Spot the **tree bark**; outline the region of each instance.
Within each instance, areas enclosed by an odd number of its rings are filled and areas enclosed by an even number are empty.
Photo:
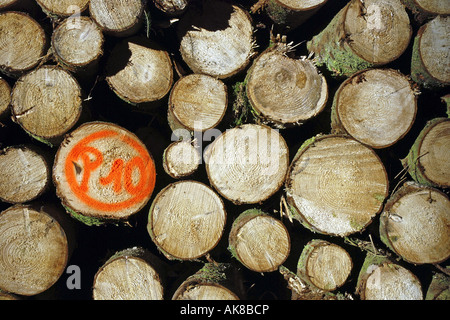
[[[427,122],[425,126],[421,131],[416,139],[407,156],[401,160],[403,166],[408,172],[415,182],[428,186],[446,188],[450,186],[450,165],[448,161],[449,157],[450,139],[450,118],[436,118]]]
[[[205,161],[208,178],[211,184],[223,197],[236,204],[253,204],[265,201],[278,191],[284,181],[289,163],[289,150],[283,137],[275,130],[263,125],[251,124],[247,124],[227,130],[215,139],[205,152]]]
[[[339,12],[322,32],[312,38],[307,44],[309,52],[314,53],[316,61],[319,66],[323,65],[335,76],[350,76],[358,71],[373,67],[385,65],[397,59],[405,51],[409,44],[412,31],[407,13],[404,6],[399,0],[387,1],[367,0],[363,3],[359,0],[352,0]]]
[[[179,21],[178,30],[180,46],[180,52],[184,61],[194,73],[206,74],[221,79],[229,78],[234,75],[245,69],[248,64],[253,53],[254,40],[253,39],[253,30],[251,18],[249,14],[238,6],[222,1],[213,0],[215,1],[205,1],[198,7],[192,5]]]
[[[1,250],[0,269],[1,274],[0,281],[0,289],[15,294],[27,296],[36,295],[50,288],[61,276],[66,266],[70,252],[68,239],[62,226],[50,210],[43,207],[35,208],[30,205],[15,205],[0,213],[0,246]]]
[[[297,275],[309,285],[323,291],[332,291],[344,285],[350,275],[353,265],[352,259],[346,250],[337,245],[321,239],[313,239],[306,244],[300,256],[297,267]]]
[[[25,203],[34,200],[43,194],[47,190],[51,183],[49,163],[41,152],[36,151],[34,147],[22,146],[10,146],[0,151],[0,199],[5,202],[10,203]]]
[[[226,112],[228,103],[227,87],[222,81],[211,76],[203,74],[190,74],[179,79],[172,88],[169,98],[168,115],[168,122],[170,127],[175,134],[178,132],[183,135],[183,130],[188,130],[191,134],[194,132],[203,132],[216,127],[222,120]]]
[[[257,272],[271,272],[277,270],[286,260],[289,255],[291,246],[289,233],[283,223],[264,212],[258,209],[249,209],[240,214],[234,221],[229,236],[229,249],[233,256],[248,269]]]
[[[450,84],[450,72],[449,53],[450,41],[448,35],[450,32],[450,17],[444,16],[438,16],[420,28],[414,40],[411,64],[411,78],[421,86],[430,90],[442,88]]]
[[[338,134],[348,134],[357,140],[373,148],[385,148],[391,146],[399,141],[407,134],[414,123],[417,111],[417,93],[407,77],[394,69],[371,69],[358,72],[343,82],[338,89],[334,98],[331,117],[332,132]]]
[[[287,201],[294,218],[298,220],[306,227],[315,232],[328,235],[343,236],[362,231],[371,223],[373,218],[381,211],[384,200],[388,194],[389,182],[384,165],[372,149],[349,137],[336,135],[319,135],[308,140],[302,145],[292,161],[286,180],[286,189]]]
[[[450,277],[442,273],[437,273],[433,275],[433,276],[429,287],[426,294],[425,300],[440,300],[445,301],[450,300]]]
[[[28,73],[21,77],[15,84],[12,91],[11,108],[13,120],[18,124],[31,136],[41,142],[53,145],[60,143],[64,134],[68,132],[78,121],[82,112],[82,95],[80,87],[76,79],[67,71],[54,66],[43,66]]]
[[[447,196],[439,190],[432,188],[418,185],[414,183],[406,183],[388,200],[381,215],[379,228],[382,241],[394,252],[406,261],[414,264],[437,263],[444,261],[450,257],[450,238],[449,234],[450,208],[450,202]]]
[[[11,88],[8,82],[4,79],[0,77],[0,120],[4,119],[10,112],[11,92]]]
[[[279,128],[300,124],[318,115],[325,107],[328,97],[328,88],[326,78],[319,73],[312,61],[305,59],[296,59],[290,58],[286,55],[290,48],[287,44],[279,43],[264,51],[254,62],[248,73],[246,80],[246,91],[249,102],[260,121]]]
[[[128,219],[143,208],[150,199],[155,185],[156,171],[152,156],[141,141],[131,132],[115,124],[103,122],[89,122],[82,125],[67,135],[57,151],[53,168],[53,180],[56,187],[56,193],[67,210],[73,217],[88,225],[98,225],[106,223],[117,223]]]
[[[391,262],[386,258],[368,253],[359,274],[356,291],[362,300],[423,300],[423,295],[421,283],[413,273],[404,267],[396,263]]]
[[[178,287],[171,300],[240,300],[240,295],[242,295],[239,288],[238,289],[239,276],[238,272],[233,268],[231,264],[221,263],[207,263],[197,272],[189,277]]]
[[[55,18],[66,18],[73,15],[79,15],[86,10],[89,6],[89,0],[60,0],[56,1],[50,0],[36,0],[38,5],[42,8],[43,12],[49,16]]]
[[[162,271],[157,268],[160,263],[156,257],[151,254],[146,249],[136,247],[123,250],[118,252],[109,258],[95,274],[93,286],[93,300],[163,300],[164,296],[164,292],[163,281],[161,277]]]
[[[154,199],[149,213],[147,229],[153,241],[161,252],[169,259],[186,260],[193,260],[203,256],[215,248],[223,234],[226,220],[226,212],[222,199],[209,187],[200,182],[183,180],[171,184],[162,189]]]
[[[187,10],[190,0],[153,0],[153,2],[157,8],[166,14],[170,16],[179,16],[181,15]]]
[[[118,37],[128,37],[136,34],[143,24],[144,16],[144,11],[146,7],[146,0],[135,0],[131,1],[121,0],[91,0],[89,4],[89,10],[91,18],[93,19],[106,34]]]
[[[103,48],[104,38],[103,34],[96,24],[88,17],[66,18],[53,32],[51,41],[53,54],[57,61],[62,67],[67,69],[72,72],[86,76],[94,76],[98,71],[98,66],[99,60],[103,53]]]
[[[0,72],[16,79],[26,72],[36,67],[45,53],[47,46],[47,38],[45,32],[38,22],[27,14],[22,12],[17,12],[9,11],[0,13],[0,28],[2,31],[0,34],[0,42],[2,45],[0,48]]]
[[[164,150],[163,157],[163,168],[166,173],[174,179],[178,179],[186,177],[192,175],[198,169],[201,160],[199,152],[190,141],[177,141],[172,143]]]
[[[146,106],[155,105],[170,92],[173,82],[173,74],[172,63],[168,53],[154,42],[138,36],[124,40],[114,48],[109,57],[107,62],[106,69],[107,75],[106,80],[115,94],[123,100],[131,104]]]

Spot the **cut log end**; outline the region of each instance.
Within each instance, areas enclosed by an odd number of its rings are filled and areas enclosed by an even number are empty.
[[[141,37],[134,37],[126,40],[117,45],[112,52],[107,62],[107,75],[106,80],[113,91],[122,99],[127,102],[134,104],[149,104],[160,100],[168,94],[173,84],[173,74],[172,63],[168,53],[154,43]]]
[[[66,136],[57,152],[53,169],[53,179],[56,186],[56,191],[62,202],[74,216],[87,223],[90,219],[102,221],[112,221],[125,220],[142,209],[148,201],[154,189],[156,173],[153,159],[143,143],[132,133],[112,123],[96,122],[90,122],[84,124]]]
[[[198,150],[193,146],[191,142],[187,141],[178,141],[170,144],[165,150],[163,156],[163,167],[166,173],[173,178],[177,179],[188,176],[192,174],[198,169],[200,162],[200,155]]]
[[[252,22],[249,14],[238,6],[221,1],[208,1],[203,3],[202,10],[197,10],[193,5],[191,10],[189,9],[180,21],[178,32],[181,38],[180,43],[180,52],[184,61],[194,73],[198,73],[210,75],[221,79],[228,78],[243,70],[248,64],[253,53],[253,47],[254,43]]]
[[[312,61],[305,59],[293,59],[286,56],[285,53],[288,49],[284,44],[280,44],[273,48],[269,49],[264,52],[256,59],[251,68],[248,77],[246,90],[249,101],[252,106],[263,120],[283,126],[299,124],[315,116],[321,112],[326,104],[328,96],[328,89],[325,77],[319,73]]]
[[[11,100],[11,88],[8,82],[0,77],[0,119],[1,119],[9,112],[9,108]]]
[[[216,246],[222,235],[224,229],[226,218],[226,213],[223,202],[219,196],[209,187],[199,182],[191,181],[180,181],[172,184],[160,191],[153,202],[149,213],[149,217],[147,229],[152,239],[157,246],[169,259],[192,260],[202,256],[206,254]]]
[[[407,183],[387,202],[384,210],[380,218],[380,234],[384,242],[396,253],[405,260],[414,264],[435,263],[439,263],[449,258],[450,254],[450,239],[449,234],[450,212],[450,202],[447,196],[436,189]]]
[[[153,0],[154,3],[157,8],[166,14],[170,15],[171,16],[178,16],[184,13],[186,10],[189,4],[190,0]]]
[[[408,78],[397,71],[390,69],[374,69],[356,73],[340,85],[335,97],[332,115],[332,131],[347,133],[357,140],[374,148],[383,148],[393,145],[407,134],[414,123],[417,110],[417,99],[416,94]]]
[[[21,77],[16,83],[13,89],[12,95],[11,108],[14,121],[18,123],[31,136],[49,140],[59,138],[74,126],[80,117],[82,109],[81,89],[76,79],[68,72],[60,68],[53,66],[43,66]]]
[[[16,205],[0,213],[0,271],[2,275],[0,279],[0,289],[9,292],[21,295],[30,296],[38,294],[50,288],[59,278],[65,269],[68,258],[68,245],[65,233],[61,226],[52,217],[42,210],[38,211],[28,206],[22,205]]]
[[[0,35],[0,71],[15,78],[37,66],[45,52],[47,42],[45,33],[41,26],[32,18],[25,13],[9,11],[0,13],[0,28],[2,32]]]
[[[256,272],[271,272],[277,270],[286,260],[290,252],[290,239],[288,231],[280,221],[258,210],[249,210],[244,212],[234,221],[232,229],[229,236],[230,249],[235,257],[247,268]]]
[[[269,17],[277,24],[289,30],[295,29],[307,20],[323,6],[328,0],[310,0],[306,1],[292,0],[273,0],[269,1],[265,0],[258,1],[264,6]]]
[[[45,13],[52,17],[68,17],[72,15],[79,15],[88,8],[89,4],[89,0],[61,0],[57,1],[51,0],[36,0],[39,5]]]
[[[304,143],[293,160],[286,181],[286,192],[288,202],[295,216],[299,214],[299,220],[308,228],[318,233],[343,236],[362,231],[381,210],[384,200],[387,196],[389,183],[384,165],[372,149],[349,137],[332,135],[325,135],[312,138]]]
[[[0,200],[10,203],[24,203],[34,200],[45,192],[50,183],[50,169],[47,162],[43,156],[37,152],[27,147],[8,147],[0,152]]]
[[[414,11],[412,12],[418,11],[419,14],[423,13],[427,16],[434,15],[446,15],[450,14],[450,4],[448,1],[434,0],[414,0],[410,1],[403,1]]]
[[[183,129],[190,131],[202,132],[217,126],[225,115],[228,103],[227,88],[222,81],[211,76],[202,74],[190,74],[179,79],[172,88],[169,99],[168,116],[169,124],[172,130]]]
[[[205,153],[207,159],[205,159],[208,177],[210,182],[219,193],[227,199],[237,204],[247,204],[263,202],[279,190],[284,181],[289,163],[289,150],[283,137],[275,130],[267,126],[252,124],[247,124],[226,131],[210,145]]]

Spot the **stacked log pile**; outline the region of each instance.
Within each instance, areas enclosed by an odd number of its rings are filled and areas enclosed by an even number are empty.
[[[395,300],[450,299],[450,199],[450,102],[450,9],[445,1],[397,0],[300,1],[288,0],[133,0],[0,1],[0,299],[36,299],[255,300]]]

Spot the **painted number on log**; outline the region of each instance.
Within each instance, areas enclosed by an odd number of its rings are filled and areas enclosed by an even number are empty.
[[[153,191],[156,176],[154,163],[147,151],[134,139],[130,137],[111,130],[104,130],[94,133],[79,141],[71,150],[66,158],[65,167],[65,173],[69,186],[78,199],[95,209],[105,211],[115,211],[128,208],[140,202]],[[92,174],[104,164],[104,156],[102,152],[90,144],[94,141],[102,139],[119,139],[134,150],[137,155],[126,161],[120,158],[115,159],[110,167],[108,175],[94,178]],[[126,199],[119,202],[111,201],[105,202],[106,199],[97,199],[89,193],[89,189],[93,182],[99,188],[112,188],[113,192],[122,199],[126,194]]]

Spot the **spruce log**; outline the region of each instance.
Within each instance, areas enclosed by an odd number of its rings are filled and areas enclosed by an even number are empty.
[[[271,197],[283,184],[289,164],[289,151],[285,140],[277,131],[267,126],[254,124],[247,124],[227,130],[215,139],[213,143],[209,145],[205,153],[205,159],[207,174],[211,185],[225,198],[236,204],[252,204],[262,202]]]
[[[146,249],[135,247],[117,252],[106,261],[97,272],[94,277],[93,288],[93,300],[163,300],[164,292],[163,284],[160,275],[161,270],[158,270],[159,263],[154,256],[149,253]]]
[[[446,195],[437,189],[418,185],[414,183],[407,183],[388,199],[380,218],[380,224],[379,228],[382,241],[394,252],[406,261],[414,264],[437,263],[444,261],[450,257],[450,201]]]
[[[15,205],[0,213],[0,274],[0,289],[11,293],[28,296],[36,295],[50,288],[60,277],[66,267],[70,250],[67,236],[62,226],[52,213],[44,208],[35,208],[28,205]]]
[[[255,112],[262,121],[282,128],[285,126],[299,124],[318,115],[325,107],[328,97],[328,89],[327,82],[324,76],[320,74],[311,60],[305,59],[294,59],[287,56],[286,54],[290,49],[288,45],[281,43],[274,45],[262,53],[254,62],[248,73],[246,81],[246,89],[248,100]]]
[[[386,257],[378,256],[368,253],[359,274],[357,283],[356,292],[362,300],[423,300],[422,286],[418,278],[410,271],[404,267],[387,259]]]
[[[421,131],[416,139],[407,156],[401,160],[403,166],[409,173],[413,180],[421,184],[433,187],[437,187],[446,188],[450,187],[450,165],[448,160],[450,156],[450,118],[436,118],[427,122],[425,126]]]
[[[108,59],[106,68],[107,74],[106,80],[111,88],[119,98],[127,102],[133,104],[149,104],[156,103],[168,94],[173,84],[173,74],[172,63],[168,53],[154,42],[140,36],[136,36],[123,41],[116,46],[111,53]]]
[[[406,7],[414,14],[414,18],[420,23],[422,23],[426,20],[437,15],[446,15],[450,14],[450,4],[448,1],[436,0],[402,0]]]
[[[163,168],[167,174],[173,178],[177,179],[189,176],[195,172],[198,168],[201,161],[200,153],[199,152],[190,141],[177,141],[172,143],[164,150],[163,157]]]
[[[449,52],[450,44],[450,17],[444,16],[438,16],[420,28],[414,40],[411,64],[411,78],[420,85],[427,89],[438,89],[450,85],[450,56]]]
[[[184,129],[193,132],[203,132],[209,129],[215,128],[222,120],[227,109],[228,101],[227,88],[222,81],[211,76],[203,74],[190,74],[179,79],[174,85],[169,96],[168,117],[168,122],[171,129],[176,133],[178,129]]]
[[[36,199],[44,193],[50,185],[51,181],[49,163],[41,153],[27,146],[11,146],[0,151],[0,200],[9,203],[22,203],[29,202]]]
[[[333,19],[324,30],[307,43],[307,47],[310,53],[314,53],[318,65],[324,65],[335,76],[348,76],[366,68],[385,65],[397,59],[408,47],[412,33],[409,18],[404,6],[399,0],[366,0],[362,2],[358,0],[351,0]]]
[[[389,183],[385,167],[377,155],[372,149],[349,137],[336,135],[319,135],[308,140],[302,145],[292,161],[286,180],[286,189],[287,201],[294,218],[298,220],[307,228],[317,233],[340,236],[345,236],[357,232],[362,232],[382,209],[383,203],[388,194]]]
[[[12,77],[16,78],[37,66],[41,59],[45,54],[47,43],[47,38],[43,29],[37,21],[25,13],[9,11],[9,12],[0,12],[0,72]]]
[[[180,39],[180,52],[184,61],[193,72],[205,74],[222,79],[231,77],[244,69],[248,64],[253,53],[253,45],[254,47],[252,20],[249,14],[238,6],[222,1],[212,0],[202,2],[200,7],[192,5],[179,21],[178,32]]]
[[[336,92],[333,103],[331,124],[333,133],[339,133],[348,134],[357,140],[373,148],[386,148],[396,143],[408,133],[414,122],[417,110],[417,94],[407,77],[398,71],[391,69],[372,69],[358,72],[343,82]]]
[[[61,66],[75,73],[80,72],[88,74],[92,74],[96,73],[99,59],[103,53],[103,45],[104,39],[103,34],[96,24],[88,17],[80,17],[76,18],[67,18],[53,31],[51,42],[54,56]]]
[[[153,2],[157,8],[166,14],[170,15],[171,16],[178,16],[184,13],[186,10],[189,4],[190,0],[153,0]]]
[[[265,6],[265,11],[274,23],[288,30],[292,30],[298,27],[306,21],[318,11],[328,1],[326,0],[262,0]]]
[[[51,17],[59,18],[63,18],[68,17],[74,15],[79,15],[87,9],[89,5],[90,0],[57,0],[59,1],[51,0],[36,0],[38,4],[42,9],[44,13]]]
[[[149,213],[147,229],[150,236],[153,241],[162,253],[169,259],[188,260],[192,260],[203,256],[213,249],[218,243],[223,234],[226,218],[226,213],[223,201],[211,188],[199,182],[183,180],[170,184],[160,191],[153,201]]]
[[[146,5],[146,0],[90,0],[89,5],[89,10],[91,18],[96,22],[103,31],[109,35],[120,37],[127,37],[136,34],[143,24],[144,12]]]
[[[437,273],[433,275],[433,276],[429,287],[426,294],[425,300],[440,300],[445,301],[450,300],[450,278],[448,275],[441,273]]]
[[[9,115],[9,110],[11,99],[11,88],[8,82],[4,79],[0,77],[0,119],[3,119],[8,113]]]
[[[249,209],[240,214],[233,223],[229,236],[229,249],[233,256],[247,268],[256,272],[271,272],[277,270],[286,260],[289,255],[291,246],[289,233],[283,223],[264,212],[257,209]]]
[[[230,264],[222,263],[206,263],[199,271],[189,277],[180,285],[172,296],[172,300],[240,300],[239,294],[240,293],[236,279],[239,276],[234,268]]]
[[[22,76],[15,84],[12,91],[11,106],[13,120],[18,124],[31,136],[40,141],[51,145],[60,143],[62,136],[72,128],[80,118],[82,110],[82,106],[81,89],[76,79],[67,71],[58,67],[52,66],[42,66]]]
[[[67,210],[73,217],[88,225],[97,225],[110,222],[116,222],[125,220],[142,209],[151,197],[155,184],[156,173],[153,158],[142,142],[131,132],[115,124],[103,122],[87,122],[68,134],[57,151],[53,168],[53,180],[56,187],[56,193]]]
[[[302,252],[298,261],[297,270],[297,275],[309,285],[324,291],[332,291],[344,285],[350,275],[353,265],[352,259],[348,252],[340,246],[331,243],[325,240],[317,239],[313,239],[307,243]]]

